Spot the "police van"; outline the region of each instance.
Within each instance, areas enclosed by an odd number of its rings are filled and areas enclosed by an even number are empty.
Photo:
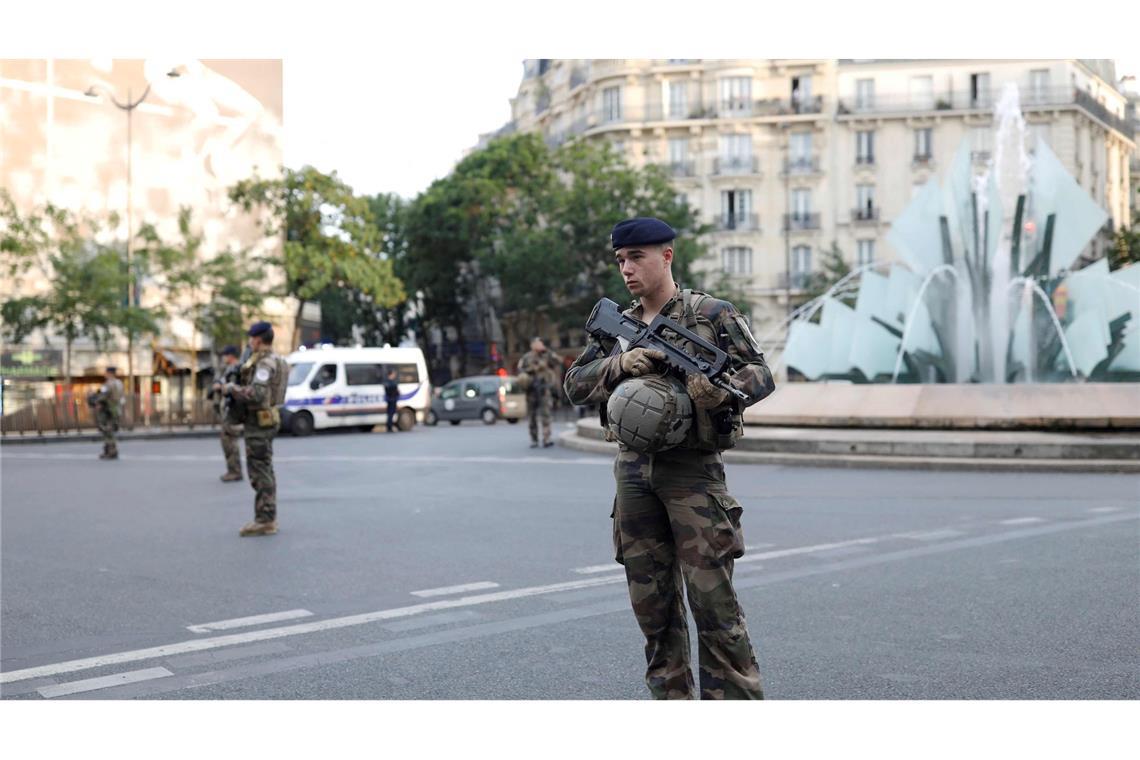
[[[316,429],[336,427],[358,427],[367,431],[377,424],[385,424],[387,407],[384,386],[389,370],[396,370],[399,390],[397,424],[400,431],[410,430],[417,421],[423,422],[425,412],[430,406],[431,390],[423,351],[416,347],[322,347],[298,350],[287,357],[290,368],[285,402],[282,408],[282,428],[300,436],[309,435]]]

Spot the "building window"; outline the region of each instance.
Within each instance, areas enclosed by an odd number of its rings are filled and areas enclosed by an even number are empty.
[[[668,144],[670,163],[675,165],[684,163],[688,161],[689,149],[689,138],[670,138]]]
[[[620,157],[625,158],[626,148],[625,140],[615,139],[612,144],[615,153]]]
[[[722,250],[722,270],[724,273],[737,275],[750,275],[752,272],[752,250],[748,247],[727,247]]]
[[[793,113],[812,112],[812,80],[810,74],[791,78],[791,92],[790,94]]]
[[[861,110],[868,110],[874,108],[874,79],[870,78],[865,78],[856,80],[856,109]]]
[[[792,248],[792,260],[791,258],[793,280],[801,287],[804,285],[803,281],[812,273],[811,258],[811,250],[810,246],[804,245],[797,245]]]
[[[720,80],[720,90],[721,112],[725,115],[745,115],[751,112],[751,91],[752,79],[748,77],[728,77]]]
[[[804,170],[810,168],[812,159],[812,132],[792,132],[790,136],[789,148],[790,170]]]
[[[793,219],[807,220],[811,212],[811,191],[808,189],[794,189],[791,196],[792,204],[792,213]]]
[[[990,104],[990,77],[989,73],[975,73],[970,75],[970,104],[972,108],[988,108]]]
[[[602,90],[603,121],[608,123],[613,122],[620,121],[622,117],[622,94],[620,85],[612,87],[608,87]]]
[[[741,229],[746,228],[752,209],[752,194],[750,190],[726,190],[721,192],[721,225],[723,229]]]
[[[750,171],[752,166],[752,140],[751,135],[743,134],[732,134],[728,135],[721,135],[719,139],[720,166],[719,168],[722,173],[738,173]]]
[[[688,115],[688,83],[683,81],[674,81],[668,83],[668,88],[666,93],[667,99],[668,116],[671,118],[686,118]]]
[[[874,130],[856,131],[856,160],[857,164],[865,164],[869,165],[874,163]]]
[[[914,108],[924,110],[930,110],[934,108],[933,81],[933,77],[929,75],[922,76],[912,76],[910,79],[910,97]]]
[[[915,130],[915,149],[914,158],[918,161],[929,161],[932,157],[932,128],[919,128]]]
[[[974,127],[971,131],[971,158],[975,161],[986,161],[990,159],[992,147],[992,133],[990,127]]]
[[[687,193],[677,193],[674,199],[677,205],[684,207],[688,207],[689,201]]]
[[[874,185],[870,184],[858,184],[856,187],[856,218],[862,220],[869,220],[874,218]]]
[[[1049,69],[1038,69],[1030,71],[1030,86],[1028,96],[1028,102],[1036,104],[1046,103],[1048,100],[1049,78]]]
[[[858,266],[864,266],[872,264],[874,260],[874,240],[859,240],[857,243],[857,262]]]

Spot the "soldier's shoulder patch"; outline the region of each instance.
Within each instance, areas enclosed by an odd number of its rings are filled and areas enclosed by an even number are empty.
[[[264,383],[269,381],[271,373],[266,367],[258,367],[253,378],[255,382]]]

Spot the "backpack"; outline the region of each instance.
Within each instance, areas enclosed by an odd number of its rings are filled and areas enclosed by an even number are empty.
[[[291,368],[287,361],[279,355],[274,354],[275,366],[275,371],[270,389],[272,393],[272,406],[280,406],[285,403],[288,380]]]

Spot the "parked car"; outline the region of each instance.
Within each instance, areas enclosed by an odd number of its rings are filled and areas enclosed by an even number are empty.
[[[526,399],[518,384],[517,378],[512,376],[484,375],[456,379],[443,386],[427,411],[425,423],[433,426],[443,419],[456,426],[464,419],[480,419],[487,425],[493,424],[499,419],[504,419],[513,424],[526,415]]]

